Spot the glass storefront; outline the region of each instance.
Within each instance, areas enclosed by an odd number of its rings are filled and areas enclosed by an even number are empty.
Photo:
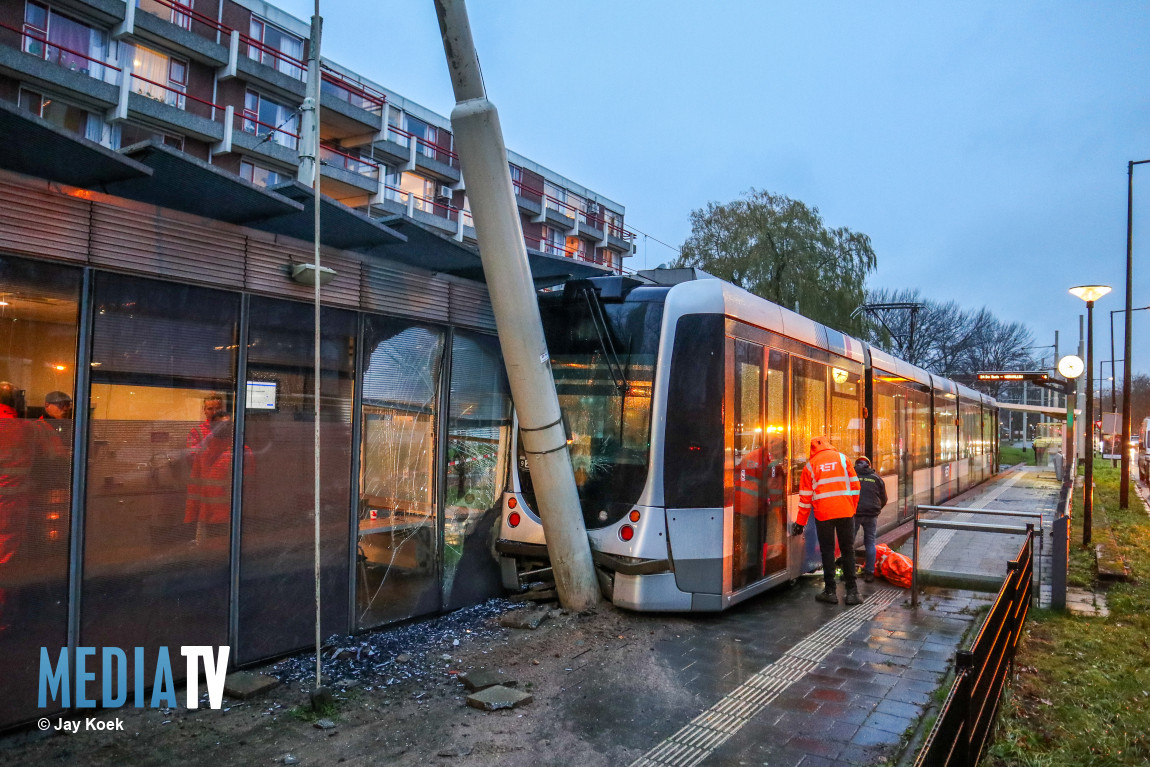
[[[78,324],[82,275],[79,269],[0,256],[0,674],[5,692],[0,697],[0,726],[28,716],[36,710],[40,646],[59,647],[67,642],[67,598],[73,440],[72,400],[75,394]]]
[[[439,559],[440,527],[437,523],[437,441],[445,335],[442,330],[393,318],[368,317],[365,324],[360,459],[360,497],[356,562],[356,627],[363,628],[434,611],[440,607]]]
[[[312,305],[74,267],[0,256],[0,671],[11,694],[0,698],[0,728],[35,716],[41,647],[96,646],[144,649],[144,681],[150,686],[159,647],[231,645],[233,664],[247,664],[310,646],[315,630],[313,563],[314,345]],[[324,637],[475,603],[501,592],[491,544],[509,459],[510,397],[497,339],[491,335],[326,307],[322,315],[320,403],[323,633]],[[80,501],[73,504],[73,476],[83,483]],[[86,406],[72,418],[73,399]],[[133,663],[125,681],[135,684]]]
[[[502,589],[492,562],[489,538],[499,519],[502,486],[507,472],[511,401],[497,338],[456,331],[452,341],[450,399],[447,432],[442,600],[444,609],[453,609],[479,602]]]
[[[298,649],[314,643],[314,357],[313,306],[253,296],[250,303],[244,418],[245,443],[251,452],[250,464],[244,467],[242,503],[237,661],[242,663]],[[357,320],[353,312],[325,308],[321,316],[321,488],[320,497],[323,636],[347,631],[352,428]]]
[[[228,644],[234,398],[240,295],[217,290],[96,272],[94,278],[91,354],[91,379],[80,643],[89,646],[145,647],[145,658],[153,660],[159,646]]]

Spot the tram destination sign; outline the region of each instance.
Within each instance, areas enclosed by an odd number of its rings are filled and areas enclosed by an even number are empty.
[[[984,381],[1028,381],[1035,382],[1052,380],[1050,375],[1043,371],[990,371],[976,373],[977,380]]]

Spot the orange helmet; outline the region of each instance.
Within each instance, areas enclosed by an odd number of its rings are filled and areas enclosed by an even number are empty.
[[[812,439],[810,445],[810,455],[812,456],[824,450],[833,449],[833,446],[828,437],[822,436],[817,436]]]

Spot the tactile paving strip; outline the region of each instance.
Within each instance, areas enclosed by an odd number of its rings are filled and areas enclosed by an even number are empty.
[[[780,658],[754,674],[734,690],[671,736],[632,763],[631,767],[693,767],[703,761],[791,685],[812,671],[852,634],[900,598],[903,592],[895,589],[883,589],[868,596],[867,601],[845,612],[802,640]]]

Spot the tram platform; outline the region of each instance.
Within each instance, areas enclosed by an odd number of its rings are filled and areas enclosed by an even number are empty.
[[[928,573],[954,584],[968,583],[979,590],[927,586],[917,609],[910,607],[909,593],[880,579],[871,584],[859,583],[865,604],[854,608],[831,607],[813,602],[813,595],[822,588],[821,577],[808,579],[787,595],[771,595],[715,620],[727,638],[725,643],[686,641],[667,648],[667,663],[678,664],[683,684],[700,703],[712,701],[675,732],[629,763],[637,767],[698,764],[809,767],[900,763],[909,759],[921,726],[953,666],[954,655],[970,631],[976,630],[995,594],[983,589],[1004,579],[1007,561],[1017,556],[1022,536],[955,530],[925,530],[920,543],[920,565]],[[1056,508],[1059,485],[1051,471],[1022,465],[943,505],[960,507],[1043,512],[1043,527],[1048,530]],[[1041,571],[1043,598],[1049,603],[1050,546],[1045,546]],[[1025,525],[1027,518],[1001,517],[996,522]],[[737,663],[729,663],[731,643],[738,643]],[[900,550],[909,555],[914,545],[908,540]]]

